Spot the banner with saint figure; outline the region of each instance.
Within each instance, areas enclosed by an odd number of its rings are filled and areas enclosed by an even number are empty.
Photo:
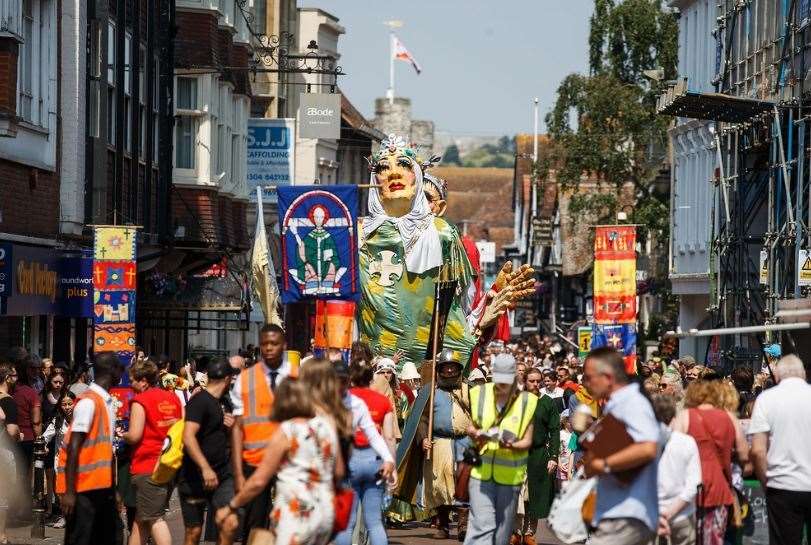
[[[281,297],[283,303],[287,304],[310,298],[355,300],[359,299],[357,235],[358,196],[357,187],[353,185],[319,186],[278,186],[278,204],[281,234],[282,268]]]

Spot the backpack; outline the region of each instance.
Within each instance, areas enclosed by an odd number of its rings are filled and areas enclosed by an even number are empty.
[[[185,423],[184,419],[180,419],[170,427],[164,440],[162,450],[150,479],[157,484],[165,484],[170,482],[174,477],[182,465],[183,457],[183,434]]]

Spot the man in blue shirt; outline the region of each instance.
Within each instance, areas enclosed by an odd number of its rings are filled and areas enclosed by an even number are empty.
[[[603,411],[604,415],[611,414],[624,424],[634,443],[604,458],[587,455],[585,467],[588,476],[598,476],[596,509],[592,521],[595,531],[590,537],[590,545],[616,545],[645,543],[655,536],[658,520],[657,477],[657,461],[659,452],[660,430],[650,402],[641,393],[638,384],[629,382],[622,354],[608,347],[592,350],[587,357],[584,368],[584,384],[595,398],[606,401]],[[639,472],[630,484],[621,483],[613,473],[638,468]]]

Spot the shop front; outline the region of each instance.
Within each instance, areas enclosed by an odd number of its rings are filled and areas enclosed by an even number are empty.
[[[92,316],[93,300],[92,277],[92,259],[87,252],[79,249],[73,250],[0,241],[0,353],[4,353],[12,346],[24,346],[33,354],[69,363],[85,361],[88,349],[92,340]]]

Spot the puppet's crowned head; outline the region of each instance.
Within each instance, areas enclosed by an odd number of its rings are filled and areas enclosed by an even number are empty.
[[[411,145],[401,136],[391,134],[382,141],[380,149],[370,157],[369,162],[374,173],[375,183],[379,188],[380,198],[388,214],[395,216],[402,216],[411,209],[417,189],[417,175],[439,161],[439,157],[431,157],[428,161],[424,161],[419,155],[419,151]]]

